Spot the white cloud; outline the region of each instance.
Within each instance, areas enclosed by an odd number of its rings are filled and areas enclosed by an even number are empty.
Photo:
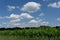
[[[44,13],[40,13],[39,17],[40,16],[45,16],[45,14]]]
[[[19,14],[15,14],[13,12],[10,16],[6,16],[6,18],[17,19],[21,18],[20,19],[28,18],[29,19],[34,18],[34,17],[27,13],[22,13],[18,15]]]
[[[11,11],[15,9],[17,7],[13,6],[7,5],[9,6],[7,6],[9,11]]]
[[[13,19],[17,19],[20,18],[20,15],[18,15],[13,13],[8,16],[5,16],[5,18]]]
[[[41,4],[34,2],[29,2],[25,4],[21,9],[22,11],[31,12],[29,13],[34,12],[40,9],[41,5]]]
[[[11,23],[10,21],[10,24],[9,22],[5,28],[11,28],[16,27],[20,27],[20,23],[17,23],[13,22]]]
[[[60,1],[58,2],[56,2],[48,4],[48,7],[59,8],[60,8]]]
[[[60,18],[57,18],[58,21],[60,21]]]
[[[55,26],[60,26],[60,24],[59,24]]]
[[[25,27],[38,27],[42,25],[46,25],[45,26],[49,24],[48,22],[44,21],[41,19],[38,20],[34,19],[31,20],[27,22],[23,22],[22,24],[21,20],[17,19],[18,20],[11,20],[8,22],[3,24],[6,25],[4,27],[6,28],[11,27],[9,28],[18,27],[22,28]]]
[[[38,21],[36,20],[32,20],[28,23],[38,23]]]
[[[48,25],[49,23],[44,21],[40,24],[43,25]]]
[[[21,16],[13,13],[7,18],[19,18]]]
[[[21,19],[15,19],[10,21],[11,23],[15,22],[13,23],[21,21]]]
[[[44,21],[41,19],[37,20],[30,20],[29,23],[32,27],[35,27],[43,25],[47,26],[49,23],[49,22]]]
[[[27,13],[16,14],[12,13],[11,15],[7,16],[5,16],[5,18],[9,19],[10,20],[5,23],[4,22],[4,26],[6,26],[6,28],[9,27],[22,27],[20,28],[25,27],[36,27],[42,25],[48,25],[49,23],[45,21],[44,21],[41,19],[33,19],[31,18],[35,18],[34,17]],[[22,18],[22,20],[27,19],[32,19],[29,21],[23,23],[21,20]],[[4,18],[4,17],[3,17],[3,18]]]
[[[20,16],[24,18],[33,18],[33,16],[29,15],[31,14],[25,13],[21,13]]]
[[[16,14],[12,13],[11,15],[3,17],[9,19],[9,23],[4,24],[8,26],[6,27],[11,27],[9,26],[14,27],[19,27],[23,26],[19,24],[23,24],[18,22],[21,22],[21,19],[24,19],[22,20],[26,19],[30,19],[34,18],[34,17],[27,13],[22,13],[18,15],[19,14]],[[23,25],[25,25],[24,23]]]

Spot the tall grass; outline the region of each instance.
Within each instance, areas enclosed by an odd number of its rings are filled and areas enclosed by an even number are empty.
[[[8,29],[1,30],[0,28],[0,40],[60,40],[60,28],[58,27],[47,27],[43,26],[45,27],[32,28],[28,28],[18,29],[20,28],[12,30],[10,29],[6,30]]]
[[[26,29],[21,29],[23,30],[18,29],[12,30],[0,30],[0,35],[11,35],[24,36],[49,36],[47,37],[54,36],[60,36],[60,29],[58,29],[51,27],[45,27],[47,28],[43,27],[39,27],[41,28],[34,28],[30,29],[32,28]]]

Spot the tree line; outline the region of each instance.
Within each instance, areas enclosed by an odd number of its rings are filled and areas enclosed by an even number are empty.
[[[50,27],[52,26],[42,26],[38,27],[26,27],[22,28],[18,27],[8,28],[0,28],[0,30],[10,30],[21,29],[19,30],[26,29],[33,29],[44,28],[52,28]],[[52,27],[53,28],[59,29],[60,27],[60,26],[54,26],[56,27]]]

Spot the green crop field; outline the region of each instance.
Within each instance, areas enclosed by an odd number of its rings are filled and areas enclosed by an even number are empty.
[[[37,28],[31,28],[25,29],[27,28],[21,29],[17,29],[11,30],[7,29],[9,30],[3,29],[5,30],[0,30],[0,40],[60,40],[60,28],[52,27],[41,27]]]

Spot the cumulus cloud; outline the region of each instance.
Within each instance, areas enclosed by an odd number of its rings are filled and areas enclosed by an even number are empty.
[[[39,17],[40,16],[45,16],[45,14],[44,13],[40,13]]]
[[[60,24],[56,25],[59,26],[60,26]]]
[[[22,13],[20,16],[24,18],[34,18],[34,17],[27,13]]]
[[[21,22],[21,20],[24,20],[24,19],[31,19],[34,18],[33,16],[30,15],[29,13],[14,14],[14,13],[10,14],[9,16],[3,16],[4,17],[0,16],[0,19],[4,19],[4,20],[7,19],[7,21],[4,22],[3,25],[6,25],[4,27],[6,26],[6,27],[10,27],[11,26],[11,27],[16,27],[17,26],[17,27],[20,27],[24,25],[25,26],[26,24],[23,24],[23,23],[18,23]],[[23,25],[20,24],[23,24]],[[6,22],[6,23],[5,23]],[[28,23],[27,23],[28,24]]]
[[[13,13],[8,16],[0,17],[0,19],[9,19],[11,23],[12,22],[18,22],[22,20],[23,19],[30,19],[34,18],[34,17],[27,13],[15,14]]]
[[[18,22],[22,19],[15,19],[10,21],[11,23],[15,22],[13,23]]]
[[[21,16],[13,13],[11,15],[6,18],[19,18]]]
[[[58,21],[60,21],[60,18],[57,18]]]
[[[28,18],[29,19],[34,18],[34,17],[27,13],[16,14],[12,13],[10,16],[6,16],[6,18],[17,19],[18,19],[21,18],[19,19]]]
[[[48,4],[48,7],[59,8],[60,8],[60,1],[58,2],[56,2]]]
[[[30,12],[28,13],[34,12],[40,9],[41,5],[41,4],[34,2],[29,2],[25,4],[21,9],[23,11]]]
[[[17,7],[13,6],[7,5],[9,6],[7,6],[9,11],[11,11],[15,9]]]
[[[48,22],[44,21],[41,19],[38,20],[34,19],[29,20],[31,21],[21,23],[21,20],[17,19],[18,20],[10,20],[8,24],[8,22],[3,25],[7,25],[4,27],[8,28],[11,27],[9,28],[18,27],[22,28],[27,27],[38,27],[42,25],[46,25],[45,26],[49,24]]]
[[[14,14],[13,12],[10,16],[6,16],[6,18],[10,19],[10,23],[13,24],[11,23],[16,24],[17,22],[17,25],[19,21],[20,23],[21,19],[25,19],[23,18],[29,19],[34,18],[34,17],[27,13],[22,13],[18,15],[19,14]]]
[[[38,23],[38,21],[36,20],[32,20],[28,23]]]
[[[33,25],[37,27],[38,26],[45,25],[45,26],[49,24],[49,22],[44,21],[41,19],[37,20],[31,20],[28,22],[32,25]]]
[[[5,25],[8,25],[4,28],[11,28],[16,27],[20,27],[20,23],[12,22],[13,23],[10,22]]]
[[[40,24],[43,25],[48,25],[49,23],[45,21],[44,21]]]
[[[27,13],[15,14],[13,13],[8,16],[2,17],[5,18],[9,19],[9,21],[8,21],[2,25],[5,25],[7,29],[7,27],[13,28],[11,27],[22,27],[20,28],[25,27],[37,27],[38,25],[38,27],[42,25],[48,25],[49,23],[41,19],[33,19],[34,17]],[[29,21],[23,23],[22,20],[23,20],[26,19]],[[28,20],[29,18],[30,20],[31,21]]]

